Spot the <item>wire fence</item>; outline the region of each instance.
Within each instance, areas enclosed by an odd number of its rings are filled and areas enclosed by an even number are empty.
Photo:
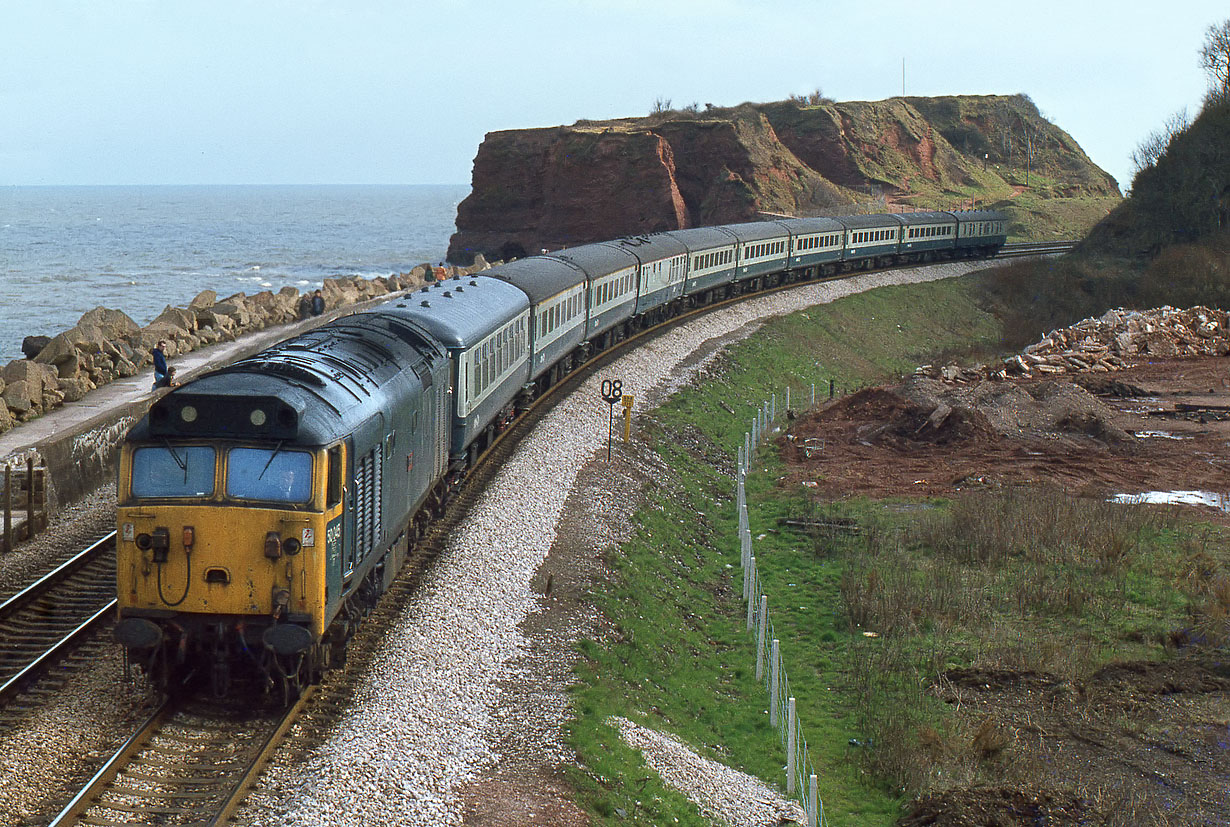
[[[773,432],[777,414],[777,398],[775,393],[757,412],[739,450],[736,478],[736,503],[738,511],[738,528],[743,576],[743,598],[747,604],[747,631],[754,634],[756,653],[756,679],[763,682],[769,695],[770,724],[776,728],[787,756],[786,775],[787,794],[798,798],[804,809],[809,827],[821,827],[824,823],[822,801],[818,794],[818,780],[797,715],[796,702],[790,691],[789,680],[781,659],[779,640],[768,617],[768,598],[758,574],[748,519],[745,485],[751,459],[765,435]],[[790,409],[790,389],[786,388],[784,409]],[[811,406],[815,404],[816,388],[811,386]],[[833,390],[830,382],[830,397]]]

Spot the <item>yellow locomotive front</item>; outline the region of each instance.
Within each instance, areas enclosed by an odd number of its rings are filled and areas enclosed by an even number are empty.
[[[266,443],[165,439],[126,443],[121,455],[117,523],[117,592],[120,616],[116,637],[160,685],[170,686],[207,673],[218,694],[227,692],[233,665],[247,663],[292,694],[328,661],[321,643],[325,631],[327,536],[341,525],[344,445],[312,450]]]

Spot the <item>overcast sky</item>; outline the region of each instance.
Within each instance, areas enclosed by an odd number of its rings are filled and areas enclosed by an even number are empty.
[[[907,95],[1026,94],[1125,187],[1130,181],[1130,152],[1147,134],[1184,106],[1193,115],[1207,86],[1196,55],[1208,26],[1230,17],[1227,0],[1155,3],[1032,0],[1024,3],[788,0],[332,0],[0,0],[0,184],[469,184],[473,157],[486,132],[647,114],[659,98],[676,105],[773,101],[819,89],[839,100],[876,100],[901,94],[903,58]]]

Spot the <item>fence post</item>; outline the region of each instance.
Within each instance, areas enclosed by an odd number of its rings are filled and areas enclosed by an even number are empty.
[[[748,601],[747,618],[747,632],[753,629],[755,609],[755,601],[752,596],[754,594],[752,587],[755,581],[756,562],[756,558],[753,554],[750,559],[750,564],[748,570],[745,574],[745,597]]]
[[[815,387],[816,389],[815,383],[811,383],[811,407],[815,407]]]
[[[787,764],[787,791],[788,795],[794,795],[796,786],[797,750],[797,731],[796,700],[793,696],[788,699],[787,723],[788,727]]]
[[[784,405],[786,410],[789,411],[790,409],[791,394],[791,390],[788,384],[785,389],[785,394]]]
[[[12,549],[12,530],[11,497],[12,467],[6,464],[4,472],[4,492],[3,515],[3,550],[9,553]]]
[[[746,462],[745,469],[750,466],[750,456],[751,444],[750,433],[745,432],[745,449],[744,453]]]
[[[774,638],[772,642],[770,661],[771,684],[770,693],[770,724],[776,726],[778,714],[778,697],[780,682],[780,648],[779,639]]]
[[[776,406],[777,396],[775,392],[771,397],[770,416],[770,422],[776,422],[777,417],[776,410]]]
[[[27,540],[33,539],[37,528],[35,510],[34,456],[28,456],[26,466],[26,482],[27,486],[26,507],[27,518],[25,535]]]
[[[759,626],[757,636],[756,680],[763,680],[764,670],[764,652],[766,643],[767,631],[767,595],[760,594],[760,599]]]
[[[831,379],[829,381],[829,398],[830,400],[834,398],[835,390],[835,380]]]

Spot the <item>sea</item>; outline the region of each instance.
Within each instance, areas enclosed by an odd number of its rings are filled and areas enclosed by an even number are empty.
[[[367,277],[410,271],[417,264],[442,262],[454,227],[457,207],[470,188],[460,185],[408,185],[400,186],[118,186],[0,187],[0,365],[21,356],[21,340],[28,335],[54,335],[74,326],[83,313],[100,306],[123,311],[141,326],[151,321],[168,305],[184,307],[203,290],[215,290],[220,299],[241,292],[249,295],[290,285],[303,292],[318,288],[324,278],[355,274]]]

